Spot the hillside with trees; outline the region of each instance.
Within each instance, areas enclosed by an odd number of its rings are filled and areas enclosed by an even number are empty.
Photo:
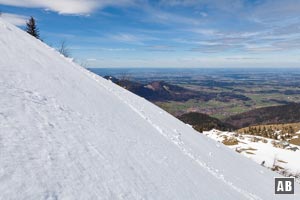
[[[234,128],[232,125],[225,123],[216,118],[210,117],[209,115],[201,113],[194,112],[190,112],[182,115],[177,118],[188,124],[193,126],[193,128],[200,132],[207,131],[214,129],[225,131],[233,130]]]
[[[266,107],[255,109],[250,111],[235,115],[231,116],[228,118],[224,120],[224,122],[233,125],[234,127],[241,128],[255,125],[268,124],[293,123],[300,122],[300,104],[298,103],[289,103],[291,104],[276,106]]]

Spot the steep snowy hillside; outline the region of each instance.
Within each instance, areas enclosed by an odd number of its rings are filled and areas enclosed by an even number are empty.
[[[15,27],[0,20],[0,178],[0,199],[139,199],[209,199],[300,199],[300,188],[297,184],[296,195],[274,196],[274,178],[278,175],[237,154],[224,146],[196,132],[167,113],[143,99],[91,73],[62,57],[54,50]]]

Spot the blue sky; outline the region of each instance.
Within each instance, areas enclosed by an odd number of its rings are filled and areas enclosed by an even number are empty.
[[[48,0],[0,0],[0,8],[3,18],[17,25],[22,27],[30,15],[36,18],[42,39],[48,44],[57,48],[62,41],[66,41],[72,55],[78,62],[90,67],[300,67],[300,0],[157,0],[153,1],[141,0]]]

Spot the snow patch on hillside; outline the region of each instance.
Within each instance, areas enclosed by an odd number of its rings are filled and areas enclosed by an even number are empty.
[[[223,142],[227,138],[231,138],[238,141],[236,145],[226,145],[231,149],[235,150],[237,152],[261,165],[262,165],[271,169],[278,166],[276,170],[287,175],[295,175],[300,181],[300,147],[292,144],[287,144],[288,146],[284,148],[283,145],[286,145],[281,141],[275,140],[257,136],[240,134],[232,132],[224,132],[216,130],[212,130],[203,132],[203,134],[219,142]],[[280,148],[281,145],[276,146],[276,144],[281,144],[282,142],[282,147]]]

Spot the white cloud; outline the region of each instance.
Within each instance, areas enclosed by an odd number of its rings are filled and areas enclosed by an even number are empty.
[[[147,6],[143,6],[143,11],[148,14],[147,18],[141,20],[146,21],[151,21],[156,23],[168,25],[173,24],[184,24],[189,26],[194,25],[199,25],[200,23],[200,19],[197,19],[190,17],[185,16],[170,12],[164,11],[151,7]]]
[[[99,51],[112,52],[116,51],[114,52],[129,51],[136,51],[136,49],[132,48],[113,48],[101,47],[95,46],[97,47],[91,47],[77,46],[74,46],[70,47],[70,49],[75,51],[79,50],[79,51],[83,50],[86,51]]]
[[[203,17],[207,17],[209,15],[205,12],[200,12],[200,15]]]
[[[1,18],[2,18],[7,21],[13,24],[18,26],[22,26],[25,25],[28,18],[27,16],[19,15],[8,13],[2,13]]]
[[[144,45],[146,41],[151,41],[158,40],[158,38],[157,38],[142,34],[137,34],[124,33],[121,33],[113,35],[108,35],[107,38],[112,40],[124,43],[139,45]]]
[[[145,50],[150,51],[156,51],[167,52],[171,52],[175,51],[175,47],[174,46],[166,45],[151,45],[153,46],[149,46],[145,48]]]
[[[201,35],[210,36],[219,36],[221,33],[219,31],[211,29],[197,28],[192,29],[188,30],[188,31],[201,34]]]
[[[97,61],[97,59],[95,58],[89,58],[85,60],[89,61]]]
[[[198,3],[199,5],[199,2],[198,2],[194,0],[160,0],[160,2],[159,3],[164,6],[192,6],[197,4]]]
[[[120,33],[122,34],[112,35],[111,37],[112,39],[123,42],[127,42],[140,43],[141,41],[142,40],[138,37],[134,35],[130,34]]]
[[[46,10],[49,10],[57,12],[61,14],[88,14],[99,8],[102,8],[107,6],[116,5],[125,5],[130,4],[130,0],[117,0],[113,1],[109,0],[0,0],[0,4],[12,6],[22,7],[35,8],[42,8]]]

